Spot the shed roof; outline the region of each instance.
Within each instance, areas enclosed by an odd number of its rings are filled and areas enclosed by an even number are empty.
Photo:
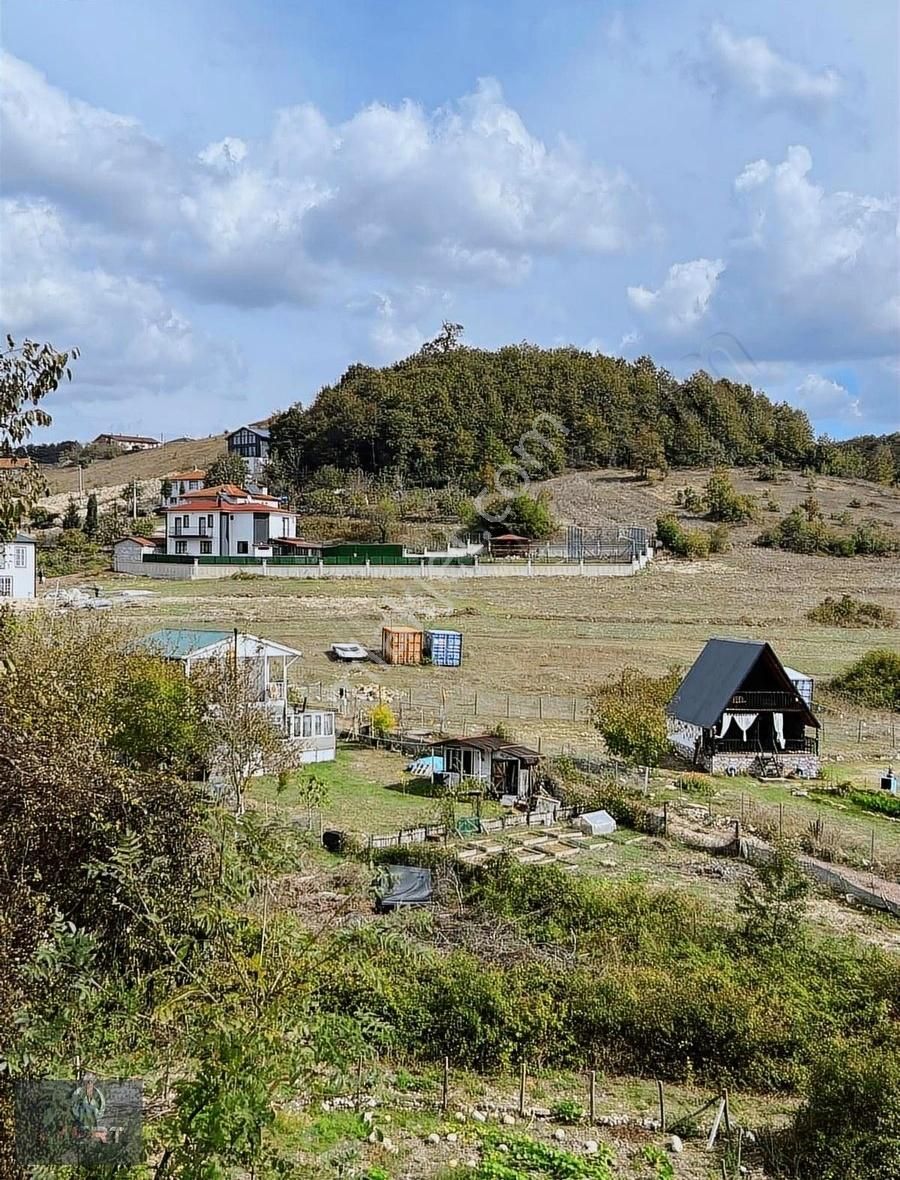
[[[126,541],[135,543],[145,547],[156,548],[158,542],[150,538],[137,535],[128,534],[118,538],[113,544],[114,546]]]
[[[13,543],[18,544],[26,544],[35,545],[35,539],[22,533],[17,533],[13,539]]]
[[[478,750],[481,752],[515,759],[526,764],[536,764],[540,759],[541,755],[536,751],[527,747],[511,743],[492,734],[485,734],[480,736],[443,739],[433,743],[431,748],[436,749],[451,746]]]
[[[183,629],[163,628],[151,633],[140,640],[140,645],[146,647],[167,658],[182,659],[216,644],[233,638],[233,632],[218,630]]]
[[[799,708],[806,713],[806,723],[818,727],[818,722],[787,673],[774,651],[767,642],[728,638],[711,638],[707,642],[667,706],[667,713],[680,720],[705,728],[714,726],[759,660],[765,659],[777,690],[795,695]]]

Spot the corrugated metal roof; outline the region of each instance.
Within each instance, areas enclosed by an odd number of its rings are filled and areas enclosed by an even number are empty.
[[[432,748],[441,748],[449,746],[455,746],[464,748],[477,749],[484,753],[488,753],[515,758],[528,764],[538,762],[541,755],[533,749],[511,743],[494,735],[488,734],[474,737],[449,738],[432,743]]]
[[[165,628],[153,632],[140,640],[140,645],[147,648],[164,657],[175,659],[184,659],[196,652],[226,640],[233,639],[233,632],[214,630],[171,629]]]
[[[773,661],[780,684],[777,689],[795,693],[801,703],[806,704],[791,681],[770,645],[766,642],[726,638],[710,638],[667,706],[667,714],[685,722],[707,728],[716,725],[734,695],[740,688],[760,658],[765,654]],[[819,724],[807,707],[808,723],[814,725]]]

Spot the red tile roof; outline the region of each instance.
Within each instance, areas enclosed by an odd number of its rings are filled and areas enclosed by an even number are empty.
[[[0,457],[0,471],[25,470],[32,466],[32,460],[27,457],[20,458]]]

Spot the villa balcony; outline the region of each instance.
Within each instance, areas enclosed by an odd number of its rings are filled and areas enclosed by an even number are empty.
[[[797,710],[801,708],[801,698],[796,694],[779,691],[742,691],[735,694],[731,699],[727,708],[727,712],[759,712],[771,711],[775,712]]]

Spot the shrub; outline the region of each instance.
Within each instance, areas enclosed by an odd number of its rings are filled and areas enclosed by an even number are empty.
[[[900,711],[900,653],[885,649],[876,649],[868,652],[831,681],[830,688],[858,704],[872,707]]]
[[[755,543],[760,546],[778,548],[802,554],[830,554],[836,556],[853,556],[857,554],[873,556],[885,556],[897,550],[897,543],[877,521],[865,521],[849,534],[838,532],[818,517],[811,517],[801,506],[792,510],[779,522],[759,535]]]
[[[634,668],[625,668],[621,674],[594,688],[590,695],[592,718],[612,754],[642,766],[656,766],[669,746],[665,706],[671,698],[679,682],[679,670],[671,669],[665,676],[653,678]]]
[[[585,1113],[584,1109],[576,1101],[569,1099],[562,1099],[550,1106],[550,1117],[557,1122],[569,1125],[576,1125],[583,1120]]]
[[[720,469],[712,474],[706,485],[705,496],[707,515],[710,520],[731,523],[741,523],[755,519],[756,507],[753,499],[749,496],[738,493],[726,472]]]
[[[385,737],[396,729],[396,716],[388,703],[380,703],[373,708],[370,714],[370,722],[372,731],[376,736]]]
[[[888,792],[876,792],[851,789],[842,795],[851,803],[868,811],[900,819],[900,798]]]
[[[845,593],[838,599],[828,596],[817,606],[808,611],[806,617],[811,621],[825,625],[849,628],[882,627],[892,627],[896,625],[897,617],[895,610],[874,603],[858,600]]]
[[[805,1102],[796,1115],[793,1127],[802,1180],[895,1180],[900,1173],[900,1049],[894,1044],[880,1045],[869,1044],[832,1047],[818,1059],[810,1075]]]
[[[709,549],[710,553],[717,554],[727,552],[731,549],[729,531],[727,527],[724,523],[720,523],[713,528],[709,534]]]
[[[674,515],[668,514],[657,519],[656,533],[658,542],[677,556],[696,559],[708,557],[710,550],[710,534],[700,530],[688,530],[683,527]]]

